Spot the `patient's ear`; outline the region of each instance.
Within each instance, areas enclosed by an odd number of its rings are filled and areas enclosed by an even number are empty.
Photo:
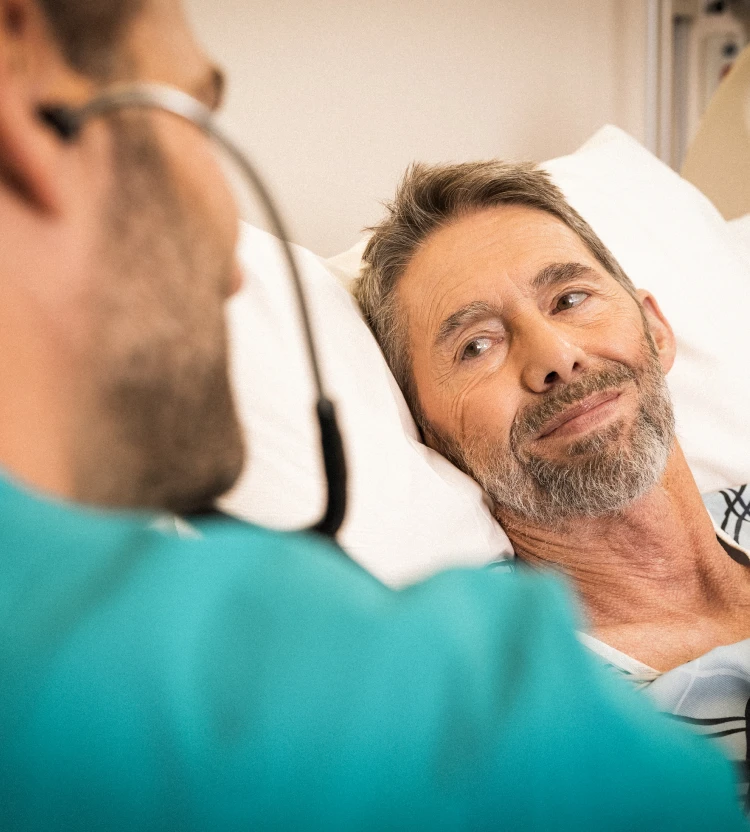
[[[669,372],[673,365],[676,352],[676,347],[674,333],[668,321],[661,310],[654,296],[645,290],[637,290],[636,294],[641,306],[645,320],[658,352],[660,362],[665,373]]]

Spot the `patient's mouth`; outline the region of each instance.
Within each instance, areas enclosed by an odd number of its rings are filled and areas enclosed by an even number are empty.
[[[621,392],[617,390],[609,390],[592,394],[548,420],[542,427],[535,439],[542,439],[576,434],[586,431],[608,419],[616,409]]]

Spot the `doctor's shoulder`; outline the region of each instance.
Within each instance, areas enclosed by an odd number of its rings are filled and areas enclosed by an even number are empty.
[[[329,829],[354,810],[359,829],[411,818],[412,827],[483,828],[501,819],[512,828],[628,828],[645,810],[664,828],[701,829],[744,828],[735,804],[730,766],[689,732],[656,714],[647,702],[602,670],[575,637],[576,614],[568,592],[557,580],[520,571],[511,575],[475,569],[452,570],[396,592],[382,585],[331,542],[316,535],[276,532],[241,523],[219,522],[203,526],[205,551],[198,570],[222,562],[220,580],[211,569],[199,583],[216,580],[217,594],[210,606],[213,629],[205,659],[218,701],[233,703],[235,723],[264,738],[262,746],[274,762],[264,779],[268,794],[296,794],[272,819],[282,825],[308,826],[315,818]],[[624,803],[614,798],[625,790],[631,796]]]
[[[526,575],[495,575],[485,570],[450,571],[398,592],[385,588],[330,543],[312,535],[276,532],[221,519],[201,525],[202,538],[183,539],[151,529],[143,520],[26,504],[9,491],[0,538],[0,551],[8,555],[0,643],[4,671],[0,687],[0,802],[12,828],[67,828],[61,819],[74,818],[78,828],[162,828],[165,817],[175,829],[225,828],[344,829],[423,828],[630,829],[645,816],[653,828],[742,829],[727,764],[694,735],[658,716],[642,700],[599,668],[577,643],[567,593],[555,580]]]

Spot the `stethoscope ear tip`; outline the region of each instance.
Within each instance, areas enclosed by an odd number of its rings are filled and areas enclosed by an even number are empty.
[[[43,106],[38,109],[38,114],[41,120],[56,132],[61,139],[68,142],[73,141],[77,136],[80,130],[80,121],[72,109],[60,106]]]

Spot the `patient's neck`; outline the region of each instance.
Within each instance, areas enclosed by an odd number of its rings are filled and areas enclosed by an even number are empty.
[[[750,602],[750,570],[729,558],[717,540],[714,528],[681,450],[676,443],[661,481],[647,494],[620,513],[599,518],[577,518],[561,528],[543,528],[497,508],[496,515],[510,537],[518,557],[532,568],[555,570],[573,580],[580,594],[594,635],[658,668],[678,663],[675,650],[662,653],[637,646],[652,638],[659,643],[659,635],[681,621],[696,634],[705,622],[732,620],[741,606],[747,619]],[[725,643],[714,625],[710,637],[696,640],[694,650],[700,650],[707,642]],[[730,639],[738,632],[736,627],[725,635]]]

